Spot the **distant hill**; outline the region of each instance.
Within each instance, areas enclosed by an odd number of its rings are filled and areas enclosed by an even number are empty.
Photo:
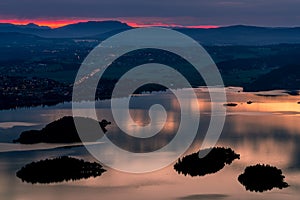
[[[89,39],[96,39],[102,41],[112,36],[127,30],[133,29],[130,27],[126,27],[122,29],[118,29],[114,30],[99,34],[88,37],[87,38],[87,39],[91,38]]]
[[[174,29],[187,35],[198,41],[200,43],[206,45],[260,45],[300,43],[300,27],[281,27],[277,28],[237,25],[233,26],[207,29],[199,28],[174,28]],[[50,27],[36,25],[32,23],[27,25],[16,25],[5,23],[0,23],[0,32],[13,32],[31,34],[42,37],[53,38],[85,38],[106,39],[106,38],[122,31],[133,28],[126,24],[118,21],[91,21],[87,22],[82,22],[51,29]]]
[[[193,38],[202,44],[209,45],[265,45],[287,43],[300,43],[300,27],[292,28],[275,28],[259,27],[251,26],[238,25],[234,26],[231,26],[212,29],[196,29],[180,28],[174,29],[185,34]]]
[[[86,37],[98,34],[106,34],[104,33],[120,30],[132,28],[125,23],[124,23],[117,21],[106,21],[98,22],[94,21],[91,21],[87,22],[79,22],[81,23],[67,25],[59,28],[53,29],[51,37],[64,37],[68,36],[69,37]]]
[[[132,28],[125,23],[117,21],[90,21],[88,22],[83,22],[72,24],[57,28],[52,28],[43,26],[39,26],[35,24],[21,25],[16,25],[4,23],[0,23],[0,32],[15,32],[20,33],[31,34],[42,37],[55,38],[75,38],[86,37],[101,34],[112,31]]]
[[[16,33],[29,34],[39,36],[45,36],[46,34],[51,32],[53,30],[49,27],[45,26],[39,26],[35,24],[31,23],[27,25],[17,25],[6,23],[0,23],[0,33]]]
[[[26,25],[16,25],[8,23],[0,23],[0,32],[24,32],[40,30],[50,30],[51,28],[47,26],[40,26],[33,23],[30,23]]]

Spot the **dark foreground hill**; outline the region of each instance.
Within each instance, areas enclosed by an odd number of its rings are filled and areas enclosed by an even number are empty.
[[[281,89],[298,90],[300,87],[300,64],[298,65],[292,65],[281,67],[277,69],[275,69],[268,73],[259,77],[259,78],[245,87],[244,86],[245,91],[265,91],[270,90]]]

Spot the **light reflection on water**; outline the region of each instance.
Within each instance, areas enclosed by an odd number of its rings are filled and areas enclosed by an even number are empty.
[[[179,175],[174,171],[172,165],[159,171],[145,174],[133,174],[123,173],[110,169],[100,177],[73,182],[45,185],[34,185],[23,183],[15,177],[15,172],[27,163],[38,160],[61,155],[68,155],[93,160],[83,147],[29,151],[22,151],[21,145],[2,144],[0,149],[20,150],[0,153],[0,193],[1,199],[25,199],[79,199],[142,199],[170,199],[262,199],[298,199],[300,184],[300,116],[300,106],[297,102],[300,97],[287,95],[270,97],[258,96],[252,93],[245,93],[234,90],[228,90],[228,102],[234,102],[239,104],[235,107],[228,107],[225,126],[220,139],[218,145],[232,148],[241,155],[241,159],[226,167],[216,174],[193,178]],[[6,143],[17,137],[20,131],[42,127],[49,122],[67,115],[71,115],[70,104],[62,104],[55,107],[43,108],[22,109],[9,111],[0,111],[1,122],[7,123],[20,122],[38,124],[32,127],[24,126],[17,126],[10,128],[0,128],[0,142]],[[256,163],[264,163],[274,165],[282,169],[287,181],[292,187],[282,190],[277,189],[261,194],[246,192],[237,180],[238,175],[243,172],[245,167]],[[160,98],[165,103],[168,113],[168,118],[163,130],[165,134],[162,140],[155,142],[164,144],[178,127],[178,105],[171,95],[155,93],[148,95],[136,97],[134,104],[131,109],[131,114],[136,122],[141,125],[147,124],[149,120],[145,102],[151,103],[154,99]],[[209,120],[211,103],[207,94],[204,89],[200,88],[197,93],[201,116],[199,135],[189,153],[198,150]],[[97,104],[99,118],[104,118],[113,122],[109,109],[109,101],[104,101]],[[118,138],[118,128],[113,125],[108,128],[108,133]],[[196,103],[191,101],[187,98],[186,103],[190,105],[191,111],[198,108]],[[128,126],[128,130],[136,130],[136,124],[127,124],[128,120],[124,119],[123,123]],[[143,148],[139,145],[128,144],[135,148]],[[162,158],[169,156],[167,151]],[[111,152],[102,152],[109,156]],[[247,104],[246,101],[252,101],[252,104]],[[222,104],[225,102],[213,102]],[[135,160],[136,165],[140,164]]]

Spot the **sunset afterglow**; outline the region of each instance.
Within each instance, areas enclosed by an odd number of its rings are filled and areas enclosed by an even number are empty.
[[[0,23],[9,23],[17,25],[26,25],[30,23],[32,23],[36,24],[40,26],[47,26],[52,28],[56,28],[64,26],[70,24],[72,24],[80,22],[86,22],[90,20],[74,20],[70,19],[54,20],[32,20],[28,19],[23,20],[17,19],[9,19],[7,20],[0,20]]]

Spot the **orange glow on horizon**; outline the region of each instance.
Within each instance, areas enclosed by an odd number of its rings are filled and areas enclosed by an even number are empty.
[[[47,26],[51,28],[56,28],[71,24],[82,22],[86,22],[91,20],[74,20],[70,19],[56,20],[23,20],[15,19],[11,19],[9,20],[0,20],[0,23],[9,23],[17,25],[26,25],[30,23],[32,23],[36,24],[40,26]]]
[[[17,25],[26,25],[30,23],[32,23],[36,24],[40,26],[47,26],[51,28],[56,28],[71,24],[82,22],[95,21],[96,21],[117,20],[127,24],[132,27],[136,28],[141,27],[165,27],[192,28],[201,28],[208,29],[213,28],[217,28],[220,26],[212,25],[201,25],[187,26],[176,24],[165,23],[161,22],[148,24],[141,22],[133,22],[131,19],[130,21],[119,19],[71,19],[51,20],[44,19],[40,20],[39,19],[35,20],[25,19],[8,19],[6,20],[0,20],[0,23],[9,23]]]

